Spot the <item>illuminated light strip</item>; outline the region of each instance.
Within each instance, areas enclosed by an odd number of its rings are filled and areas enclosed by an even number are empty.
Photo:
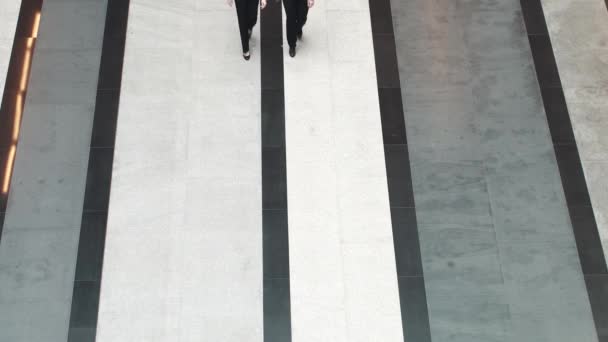
[[[19,92],[16,96],[15,103],[13,128],[12,137],[12,142],[7,160],[2,187],[2,194],[4,195],[8,194],[14,163],[19,135],[24,103],[24,97],[28,84],[33,52],[34,42],[38,35],[41,16],[41,12],[37,11],[34,18],[32,37],[27,39],[26,51],[25,51],[19,86]]]
[[[7,165],[6,172],[4,178],[2,190],[3,194],[9,193],[8,192],[12,170],[12,169],[16,152],[16,146],[14,143],[10,148],[9,155],[7,161]]]
[[[12,140],[14,146],[17,142],[19,135],[20,126],[23,109],[23,96],[20,92],[17,96],[15,106],[15,118],[14,122]]]
[[[32,38],[37,38],[39,29],[41,14],[41,12],[39,11],[35,13],[35,18],[33,27]]]
[[[31,63],[31,59],[33,43],[33,38],[27,40],[27,45],[25,53],[23,67],[20,80],[20,92],[24,92],[27,88],[29,71]]]

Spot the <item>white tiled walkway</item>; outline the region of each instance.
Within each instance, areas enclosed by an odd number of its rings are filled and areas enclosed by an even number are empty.
[[[262,243],[260,103],[260,54],[254,53],[251,61],[245,62],[241,56],[234,9],[219,1],[215,5],[203,0],[195,7],[184,2],[152,2],[135,0],[131,3],[123,80],[102,287],[97,342],[138,341],[220,341],[225,342],[262,341]],[[259,34],[256,29],[253,42],[256,53]]]
[[[403,341],[384,156],[369,9],[366,1],[343,2],[319,1],[310,12],[296,59],[285,58],[286,130],[290,252],[292,325],[294,342]]]

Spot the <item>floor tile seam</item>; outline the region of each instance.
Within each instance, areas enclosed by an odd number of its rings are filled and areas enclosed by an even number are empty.
[[[393,209],[416,209],[416,206],[415,205],[409,206],[400,206],[390,205],[390,208]]]
[[[284,207],[279,207],[273,206],[267,207],[263,206],[262,209],[262,211],[288,211],[288,206]]]
[[[547,85],[543,80],[543,82],[539,81],[540,88],[541,90],[548,89],[561,89],[563,92],[564,88],[562,86],[561,81],[562,83],[561,77],[560,80],[556,81],[551,81],[552,83]]]
[[[415,278],[424,279],[425,276],[421,274],[419,275],[399,275],[396,277],[401,278]]]
[[[374,32],[374,30],[372,30],[372,36],[375,37],[386,38],[395,37],[395,33],[381,32]]]
[[[5,221],[3,228],[5,233],[16,234],[26,233],[41,232],[45,232],[49,233],[56,232],[63,232],[80,230],[80,225],[72,227],[67,226],[54,226],[50,227],[47,225],[43,227],[27,227],[11,225],[7,225]]]
[[[291,280],[291,278],[289,276],[285,277],[275,277],[263,276],[263,279],[268,280]]]
[[[541,32],[543,33],[527,33],[525,34],[529,37],[535,37],[533,38],[541,37],[545,37],[550,38],[550,34],[545,32]]]
[[[602,278],[606,277],[608,280],[608,272],[606,273],[587,273],[583,274],[585,278],[589,277],[590,278]]]
[[[496,228],[496,217],[494,214],[495,209],[492,199],[493,198],[489,180],[491,176],[486,160],[480,162],[482,170],[481,180],[475,184],[481,184],[485,190],[487,204],[488,214],[491,224],[487,226],[492,228],[486,231],[491,233],[493,237],[493,247],[490,248],[491,250],[495,248],[495,251],[498,263],[498,269],[497,271],[500,276],[500,283],[495,284],[492,286],[499,286],[501,290],[497,290],[497,295],[505,301],[508,318],[505,319],[510,322],[512,317],[511,312],[511,301],[508,293],[504,267],[504,253],[497,229]],[[504,331],[505,335],[508,332]]]
[[[121,87],[119,86],[111,86],[113,87],[105,86],[98,86],[97,90],[97,94],[102,94],[115,92],[119,92],[121,89]],[[103,68],[103,65],[102,66]]]
[[[54,298],[50,299],[36,298],[17,298],[10,300],[4,300],[0,299],[0,304],[6,304],[10,305],[19,304],[27,304],[50,303],[59,303],[66,304],[71,303],[71,293],[68,299],[67,295],[66,298]]]
[[[36,62],[36,55],[40,60],[41,56],[45,56],[46,54],[53,53],[57,54],[58,53],[71,53],[75,54],[82,53],[92,54],[95,53],[99,53],[100,58],[103,50],[101,47],[97,48],[98,47],[92,48],[46,48],[36,47],[34,56],[31,61]]]
[[[99,283],[100,287],[101,286],[101,282],[102,280],[100,276],[80,276],[77,274],[76,274],[75,279],[75,283],[78,282],[84,282]],[[78,274],[78,265],[77,267],[77,272]]]
[[[262,86],[261,90],[276,90],[283,91],[285,90],[284,87],[276,87]]]
[[[481,187],[487,189],[489,183],[488,178],[493,176],[493,174],[486,174],[478,180],[466,181],[453,184],[446,186],[438,187],[430,189],[420,189],[419,193],[426,195],[440,193],[450,193],[475,190]],[[441,164],[442,165],[454,165],[450,163]],[[391,179],[396,177],[388,177]]]
[[[594,97],[600,98],[604,95],[603,93],[608,94],[608,88],[600,85],[595,85],[581,86],[575,85],[573,86],[566,86],[561,88],[565,101],[567,107],[570,105],[585,105],[598,106],[601,104],[592,102],[584,101],[576,98],[578,92],[600,92],[598,93],[593,93]],[[567,98],[570,97],[570,99]]]
[[[583,163],[583,167],[585,165],[608,165],[608,157],[605,159],[580,159],[581,163]],[[608,150],[607,153],[608,155]]]
[[[426,164],[430,163],[437,164],[446,164],[464,166],[471,166],[475,164],[487,164],[487,159],[463,159],[461,158],[452,160],[440,159],[430,159],[425,156],[425,158],[420,157],[416,157],[416,152],[411,152],[412,150],[417,149],[421,147],[428,147],[425,145],[418,146],[417,147],[418,143],[411,143],[408,145],[409,149],[409,158],[411,164]],[[412,170],[416,169],[412,166]],[[447,146],[454,146],[452,145],[444,145]]]
[[[78,283],[95,284],[99,284],[101,283],[101,279],[77,279],[73,282]]]
[[[575,148],[578,150],[578,145],[576,139],[576,134],[575,134],[572,139],[565,140],[561,139],[557,141],[553,140],[552,143],[553,146],[558,148],[562,148],[566,147]],[[553,117],[553,115],[549,113],[545,114],[549,117]],[[571,123],[571,126],[575,124]]]
[[[497,241],[504,246],[548,246],[550,247],[567,245],[572,248],[577,249],[573,234],[563,233],[541,233],[538,235],[552,237],[551,240],[544,238],[535,238],[531,239],[519,238],[508,238],[509,234],[506,232],[497,232]],[[538,225],[526,225],[517,228],[538,227]],[[570,223],[568,223],[566,228],[570,228]]]
[[[108,214],[110,210],[106,209],[93,209],[85,208],[82,212],[83,214],[88,215],[95,215]]]

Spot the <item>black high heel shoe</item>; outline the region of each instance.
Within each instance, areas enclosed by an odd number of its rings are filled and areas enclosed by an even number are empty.
[[[289,54],[291,58],[292,56],[292,58],[296,56],[296,48],[294,47],[290,47],[289,50]]]
[[[243,58],[247,61],[249,61],[251,57],[249,50],[248,52],[243,53]]]

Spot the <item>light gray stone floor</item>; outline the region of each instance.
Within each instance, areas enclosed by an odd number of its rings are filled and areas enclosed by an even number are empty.
[[[591,198],[598,227],[604,248],[604,254],[608,257],[608,164],[608,82],[608,12],[604,0],[563,1],[546,0],[542,1],[548,28],[557,62],[577,144]]]
[[[2,341],[21,342],[43,341],[65,342],[67,338],[78,241],[82,211],[102,41],[105,22],[106,1],[61,0],[44,2],[37,47],[33,58],[28,94],[25,106],[0,251],[0,328]]]
[[[595,330],[538,85],[519,1],[393,0],[392,5],[414,189],[433,342],[516,341],[545,342],[598,341]]]
[[[155,1],[131,0],[128,27],[102,282],[97,342],[165,341],[184,341],[261,342],[263,338],[262,267],[261,108],[259,26],[254,30],[252,41],[252,58],[248,63],[242,59],[235,9],[227,6],[225,1]]]
[[[369,7],[368,1],[319,1],[310,11],[296,58],[292,59],[285,52],[285,83],[287,166],[292,334],[294,342],[403,341],[403,337],[384,154]]]
[[[0,97],[4,91],[5,84],[9,61],[13,44],[14,38],[21,2],[20,0],[4,0],[0,5]]]

